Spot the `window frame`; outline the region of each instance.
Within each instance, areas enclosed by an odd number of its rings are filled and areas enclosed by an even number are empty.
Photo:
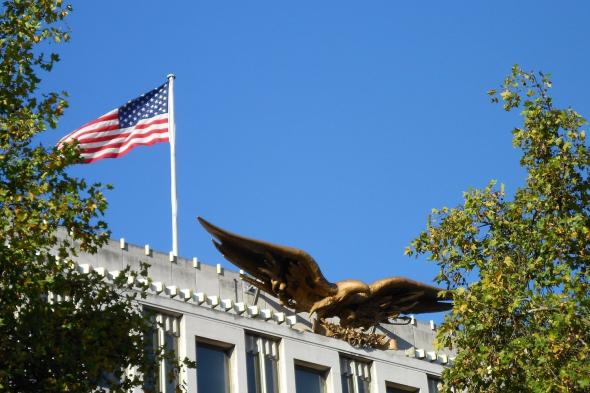
[[[392,382],[386,381],[386,392],[389,393],[389,389],[397,389],[398,391],[410,393],[419,393],[421,389],[414,387],[410,386]]]
[[[195,370],[197,382],[196,388],[199,393],[199,369],[198,365],[199,361],[198,352],[199,346],[219,351],[225,355],[225,393],[232,393],[234,389],[232,385],[232,373],[233,369],[232,364],[232,358],[235,345],[223,342],[199,337],[195,337],[195,357],[197,364],[196,370]]]
[[[343,386],[342,387],[343,392],[347,391],[349,393],[371,393],[371,375],[372,361],[362,358],[344,355],[340,354],[340,373]],[[361,392],[360,384],[362,381],[366,382],[366,390]],[[350,384],[352,384],[352,390],[349,389]]]
[[[175,360],[179,360],[180,341],[182,336],[181,331],[181,324],[182,314],[174,313],[151,307],[143,306],[143,313],[148,316],[152,322],[150,329],[143,334],[150,332],[153,336],[150,338],[151,348],[145,350],[152,350],[155,357],[160,348],[167,350],[167,338],[172,337],[172,351],[175,355]],[[156,392],[169,393],[174,393],[177,387],[182,383],[180,379],[181,375],[177,373],[173,380],[169,380],[167,375],[170,367],[169,360],[163,358],[158,360],[158,363],[154,371],[154,386],[147,387],[144,383],[143,390],[152,389]],[[169,384],[174,384],[174,388]]]
[[[295,376],[295,383],[296,393],[300,393],[297,390],[297,369],[307,370],[311,372],[319,374],[320,378],[320,389],[321,393],[328,393],[328,378],[330,371],[330,367],[319,365],[312,363],[295,359],[294,360],[293,364]]]
[[[255,393],[280,393],[280,369],[279,365],[280,357],[279,352],[280,342],[279,338],[263,335],[246,331],[245,333],[246,349],[246,370],[247,378],[250,378],[250,355],[254,363],[254,370],[255,379],[254,383],[259,382],[255,387]],[[274,389],[269,392],[268,385],[269,378],[271,378]],[[272,363],[272,368],[270,371],[267,362],[269,359]],[[251,381],[248,379],[248,393]]]
[[[442,383],[442,381],[441,376],[439,376],[427,374],[427,378],[429,393],[438,393],[441,389],[437,386]]]

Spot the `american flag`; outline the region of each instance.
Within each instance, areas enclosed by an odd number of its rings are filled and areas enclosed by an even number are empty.
[[[81,157],[85,163],[89,163],[106,158],[117,158],[123,156],[135,147],[169,141],[168,115],[168,81],[162,85],[80,127],[64,137],[57,143],[58,147],[76,139],[79,143]]]

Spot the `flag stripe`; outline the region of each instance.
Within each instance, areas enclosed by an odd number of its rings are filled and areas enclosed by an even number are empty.
[[[116,109],[100,117],[78,128],[71,133],[67,135],[60,139],[59,143],[62,143],[70,139],[75,139],[79,135],[83,134],[87,130],[99,129],[100,128],[109,125],[114,124],[118,125],[118,110]]]
[[[113,120],[118,120],[118,108],[113,110],[112,110],[103,115],[98,118],[87,123],[83,125],[76,130],[79,130],[88,127],[96,123],[104,121]]]
[[[92,134],[101,134],[108,131],[115,131],[120,129],[119,122],[117,121],[110,121],[106,122],[96,123],[92,128],[82,130],[78,131],[78,133],[72,137],[63,142],[66,142],[74,139],[81,140],[85,135]]]
[[[85,143],[80,145],[84,153],[92,153],[103,150],[122,147],[127,144],[131,141],[137,140],[141,140],[156,134],[167,137],[168,130],[167,126],[163,128],[156,128],[148,130],[143,133],[131,133],[121,138],[112,139],[108,141],[108,143],[99,142],[97,143]]]
[[[142,129],[141,132],[122,132],[116,135],[85,139],[80,141],[80,146],[83,148],[88,148],[105,145],[105,143],[116,143],[121,140],[129,139],[129,137],[134,137],[137,135],[140,137],[150,132],[155,129],[159,132],[162,130],[166,131],[168,127],[163,127],[159,124],[156,124],[148,128]]]
[[[114,138],[116,138],[123,134],[133,132],[134,129],[145,129],[153,125],[167,124],[168,120],[167,115],[162,118],[158,118],[154,120],[150,119],[146,119],[146,121],[139,124],[133,127],[127,128],[118,128],[114,130],[108,130],[89,133],[77,138],[76,138],[81,144],[89,142],[97,142],[102,140],[105,141]]]
[[[87,163],[96,161],[105,158],[115,158],[120,157],[124,155],[134,148],[138,146],[150,146],[156,143],[169,141],[168,136],[150,139],[148,140],[138,141],[134,141],[123,149],[120,148],[103,150],[102,151],[90,154],[81,154],[82,158],[84,158]]]

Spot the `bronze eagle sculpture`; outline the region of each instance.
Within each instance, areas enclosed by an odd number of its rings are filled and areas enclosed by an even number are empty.
[[[279,299],[282,304],[299,312],[315,313],[314,331],[318,332],[321,328],[317,321],[323,321],[327,318],[338,317],[342,328],[366,329],[388,322],[402,314],[414,314],[444,311],[451,309],[453,305],[448,297],[439,297],[441,289],[403,277],[391,277],[378,280],[369,285],[357,280],[345,280],[332,283],[326,280],[315,260],[306,252],[296,248],[274,244],[238,235],[217,227],[198,216],[199,223],[214,237],[213,243],[225,258],[249,274],[242,278],[247,282]]]

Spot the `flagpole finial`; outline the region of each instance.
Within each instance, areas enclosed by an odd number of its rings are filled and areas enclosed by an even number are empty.
[[[170,73],[167,75],[167,79],[171,79],[169,78],[175,79],[175,74],[171,73]]]

